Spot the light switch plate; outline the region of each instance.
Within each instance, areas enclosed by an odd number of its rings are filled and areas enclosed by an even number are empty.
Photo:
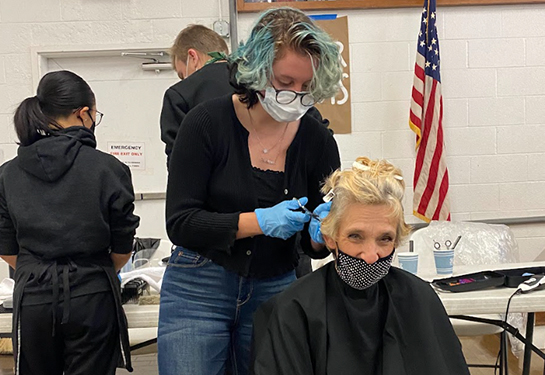
[[[227,21],[223,20],[218,20],[213,23],[213,30],[221,36],[224,37],[229,37],[229,24]]]

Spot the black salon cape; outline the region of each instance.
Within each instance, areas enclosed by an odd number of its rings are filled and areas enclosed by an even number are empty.
[[[429,285],[415,276],[397,268],[392,268],[387,276],[373,286],[363,291],[352,289],[338,277],[332,262],[313,273],[297,281],[288,289],[262,305],[255,314],[251,373],[257,375],[413,375],[470,375],[459,343],[447,315],[439,298]]]

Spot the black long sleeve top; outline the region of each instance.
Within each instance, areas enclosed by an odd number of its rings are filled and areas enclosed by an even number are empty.
[[[260,192],[256,191],[248,145],[248,133],[236,116],[230,95],[201,104],[187,114],[178,133],[171,158],[167,189],[166,212],[167,233],[174,244],[194,250],[229,270],[244,276],[261,278],[279,275],[293,269],[297,263],[297,255],[295,249],[295,236],[285,240],[262,235],[236,240],[240,212],[252,212],[258,207]],[[340,159],[336,142],[329,130],[312,116],[307,113],[302,119],[298,130],[287,152],[283,185],[277,195],[276,202],[305,196],[309,197],[308,208],[313,209],[321,202],[320,183],[334,170],[340,167]],[[307,228],[301,232],[301,247],[312,258],[322,258],[328,255],[327,249],[319,253],[312,249]]]
[[[229,71],[227,62],[218,62],[206,65],[185,79],[171,86],[165,93],[163,101],[163,105],[160,118],[161,138],[165,145],[165,152],[167,156],[167,166],[179,127],[188,112],[197,105],[205,101],[235,92],[229,81]]]
[[[17,157],[0,166],[0,255],[18,255],[16,277],[30,267],[56,262],[69,263],[84,259],[86,264],[93,264],[95,260],[100,263],[109,258],[109,253],[129,253],[132,249],[134,235],[139,223],[139,217],[133,214],[134,206],[134,195],[129,168],[112,156],[97,150],[95,136],[90,130],[79,125],[59,131],[55,136],[46,137],[30,145],[19,148]],[[100,268],[80,264],[70,272],[70,288],[73,296],[111,289],[110,283]],[[25,297],[25,301],[47,302],[51,301],[51,293],[43,292],[52,288],[51,281],[34,280],[34,286],[27,288],[29,295]],[[47,273],[55,272],[52,267]]]

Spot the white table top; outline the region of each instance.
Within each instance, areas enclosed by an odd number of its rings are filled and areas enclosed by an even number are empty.
[[[128,328],[144,328],[157,327],[159,314],[159,305],[148,305],[126,304],[123,305],[127,318],[128,324]],[[8,313],[0,313],[0,334],[11,333],[12,321],[12,314]]]
[[[506,308],[507,300],[515,290],[514,288],[493,288],[470,292],[457,293],[438,291],[437,292],[444,305],[447,312],[450,315],[487,314],[504,313]],[[129,324],[129,328],[143,328],[157,325],[158,319],[158,305],[147,305],[143,306],[135,305],[124,305]],[[545,289],[513,297],[509,311],[512,312],[532,312],[545,311]],[[458,267],[456,275],[486,270],[545,266],[545,262],[534,262],[530,263],[519,263],[494,265],[485,267],[481,266],[470,266]],[[441,277],[435,274],[426,274],[418,275],[425,280],[430,281]]]
[[[446,310],[449,315],[489,314],[504,313],[508,299],[515,290],[514,288],[491,288],[477,291],[457,293],[438,291],[437,292]],[[142,328],[157,327],[159,314],[159,305],[145,305],[127,304],[123,306],[127,316],[129,328]],[[509,312],[536,312],[545,311],[545,289],[513,297]],[[485,270],[531,267],[538,267],[545,266],[545,262],[534,262],[530,263],[517,263],[486,266],[466,266],[455,269],[455,275],[463,274]],[[11,333],[11,314],[0,314],[0,333]],[[441,277],[435,274],[425,273],[418,276],[428,281]]]
[[[515,288],[498,287],[468,292],[464,292],[454,293],[440,290],[436,290],[448,314],[453,315],[486,314],[505,313],[509,297],[515,292]],[[509,312],[538,312],[545,311],[545,289],[541,290],[535,291],[513,297],[510,305]],[[454,267],[454,276],[487,270],[523,268],[526,267],[540,267],[545,266],[545,262],[531,262],[529,263],[521,263],[501,264],[485,266],[481,265],[465,266]],[[446,277],[428,272],[424,272],[418,276],[427,281]]]
[[[129,328],[138,328],[157,327],[158,323],[159,313],[159,305],[149,305],[125,304],[124,308],[127,318]]]

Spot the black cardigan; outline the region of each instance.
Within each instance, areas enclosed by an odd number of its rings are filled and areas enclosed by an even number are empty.
[[[166,203],[167,233],[174,244],[194,250],[229,270],[244,276],[263,278],[282,274],[293,269],[297,263],[297,255],[295,249],[295,235],[287,240],[269,237],[263,235],[235,240],[240,212],[253,212],[258,206],[259,192],[255,191],[248,145],[248,133],[236,117],[231,96],[225,96],[199,105],[187,115],[178,133],[171,158]],[[277,202],[305,196],[309,198],[308,209],[314,209],[321,201],[320,186],[325,177],[341,166],[336,142],[329,130],[308,113],[302,119],[295,137],[287,152],[283,188],[278,193]],[[315,258],[322,258],[328,255],[327,249],[318,253],[311,248],[310,237],[306,229],[301,232],[301,246],[308,255]]]

